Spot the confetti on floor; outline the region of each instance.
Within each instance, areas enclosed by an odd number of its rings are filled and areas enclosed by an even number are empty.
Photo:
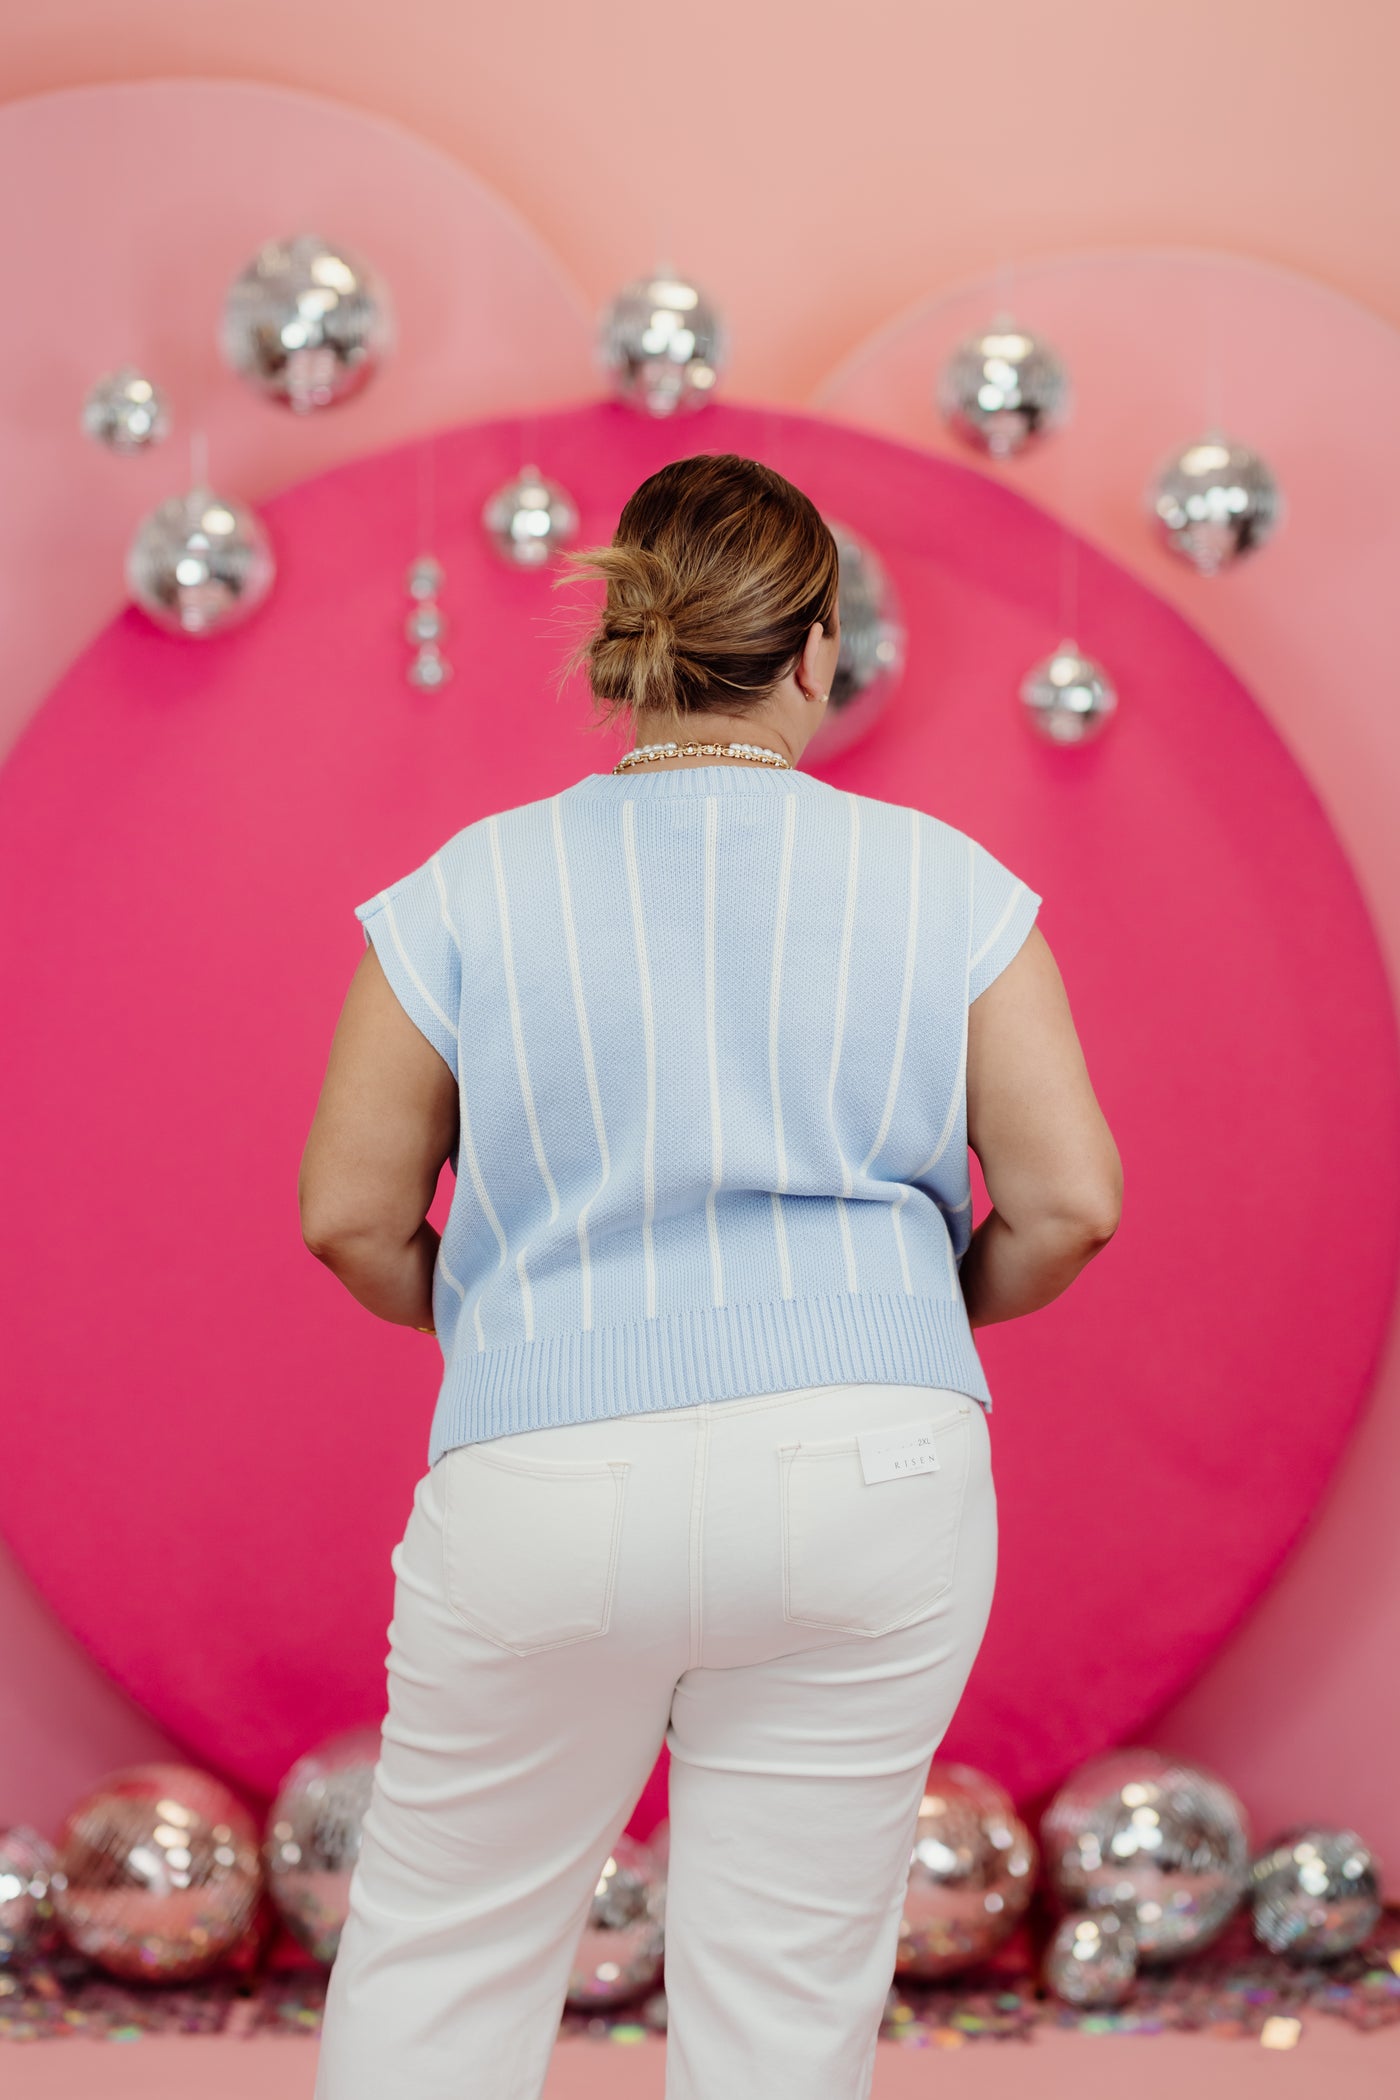
[[[1400,2024],[1400,1907],[1389,1907],[1363,1947],[1328,1964],[1295,1965],[1259,1946],[1243,1910],[1214,1945],[1170,1967],[1142,1970],[1126,2004],[1097,2011],[1071,2007],[1041,1993],[1037,1979],[1036,1937],[1024,1930],[984,1966],[936,1985],[895,1984],[882,2023],[882,2037],[911,2048],[952,2049],[989,2042],[1030,2039],[1036,2028],[1049,2025],[1093,2035],[1192,2032],[1249,2040],[1272,2049],[1289,2049],[1306,2040],[1306,2015],[1325,2012],[1366,2033]],[[219,1975],[189,1986],[127,1985],[106,1977],[75,1954],[62,1954],[22,1970],[0,1970],[0,2040],[31,2041],[82,2036],[129,2044],[149,2034],[251,2036],[317,2034],[321,2023],[327,1977],[318,1967],[271,1965],[255,1977]],[[665,1995],[658,1990],[641,2002],[604,2013],[566,2012],[560,2033],[634,2045],[666,2029]]]

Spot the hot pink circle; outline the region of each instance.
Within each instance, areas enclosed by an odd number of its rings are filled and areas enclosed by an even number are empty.
[[[181,642],[126,614],[62,680],[0,774],[1,959],[11,1012],[0,1228],[14,1391],[0,1491],[7,1534],[49,1597],[102,1663],[200,1756],[263,1791],[323,1735],[380,1712],[392,1545],[423,1462],[437,1363],[431,1343],[370,1321],[301,1247],[295,1176],[341,997],[364,944],[351,908],[469,820],[609,764],[612,748],[586,736],[582,694],[552,690],[567,631],[546,577],[503,570],[476,525],[483,497],[519,465],[516,423],[447,432],[437,446],[454,683],[432,696],[404,684],[402,568],[415,549],[416,447],[337,468],[267,507],[282,569],[271,601],[250,626],[206,645]],[[986,1335],[1003,1558],[988,1640],[943,1753],[986,1767],[1023,1799],[1133,1728],[1191,1675],[1264,1586],[1308,1517],[1365,1395],[1394,1287],[1398,1199],[1392,1175],[1400,1112],[1394,1024],[1376,946],[1355,883],[1317,802],[1239,682],[1175,611],[1089,546],[1080,548],[1081,641],[1118,679],[1120,716],[1096,746],[1058,751],[1026,734],[1014,694],[1025,668],[1057,642],[1058,525],[976,471],[810,418],[717,408],[681,427],[587,406],[542,419],[532,449],[581,504],[586,537],[607,537],[626,493],[664,457],[723,447],[767,456],[885,557],[911,626],[906,680],[867,740],[831,768],[844,786],[924,806],[973,832],[1040,892],[1098,1087],[1125,1154],[1127,1199],[1120,1238],[1066,1299],[1033,1320]]]

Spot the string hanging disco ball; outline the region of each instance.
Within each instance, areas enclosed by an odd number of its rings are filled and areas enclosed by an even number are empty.
[[[264,398],[304,415],[347,401],[365,387],[393,348],[395,327],[387,290],[369,265],[346,248],[312,232],[266,243],[233,282],[226,297],[219,337],[227,363]]]
[[[728,356],[728,332],[716,308],[694,284],[663,267],[650,277],[626,285],[602,313],[597,356],[617,399],[642,413],[659,419],[700,409],[712,398]]]
[[[970,336],[957,345],[939,375],[935,391],[936,406],[954,433],[973,447],[995,458],[1012,457],[1065,423],[1072,407],[1068,374],[1060,355],[1044,340],[1003,320],[991,329]]]
[[[350,1882],[360,1850],[364,1817],[369,1804],[380,1745],[380,1728],[365,1727],[344,1732],[298,1760],[287,1774],[270,1812],[263,1850],[269,1889],[278,1911],[295,1938],[320,1962],[333,1963],[348,1910]]]
[[[113,454],[130,455],[153,448],[164,440],[170,429],[170,413],[164,392],[136,368],[128,365],[99,378],[87,394],[81,417],[83,432]]]
[[[937,1979],[985,1958],[1008,1937],[1031,1902],[1038,1860],[1036,1843],[1015,1812],[1010,1796],[987,1776],[968,1766],[935,1762],[931,1768],[918,1817],[897,1952],[896,1973],[909,1978]]]
[[[1033,665],[1020,686],[1020,695],[1029,724],[1048,741],[1061,744],[1085,742],[1101,733],[1117,708],[1117,692],[1103,666],[1081,652],[1075,641],[1065,638],[1051,655]]]
[[[72,1946],[112,1974],[132,1981],[187,1981],[210,1970],[237,1947],[252,1926],[263,1886],[256,1827],[235,1796],[216,1779],[192,1767],[156,1764],[133,1768],[110,1778],[72,1812],[62,1833],[52,1891],[59,1923]]]
[[[1167,1963],[1207,1945],[1221,1932],[1238,1905],[1249,1880],[1249,1835],[1243,1806],[1231,1790],[1211,1774],[1153,1750],[1124,1747],[1090,1760],[1056,1793],[1041,1822],[1041,1842],[1051,1885],[1064,1910],[1114,1911],[1132,1934],[1142,1963]]]
[[[126,578],[131,599],[157,624],[171,632],[197,639],[211,636],[246,619],[265,600],[275,575],[275,561],[268,536],[252,510],[201,486],[163,502],[140,523],[127,555]]]
[[[568,545],[578,530],[578,509],[566,491],[531,464],[493,493],[483,508],[482,520],[485,531],[500,557],[513,566],[532,568],[544,565],[555,551]]]
[[[1332,1959],[1363,1943],[1375,1925],[1382,1909],[1377,1861],[1355,1831],[1298,1827],[1283,1833],[1253,1861],[1251,1874],[1253,1927],[1256,1938],[1272,1951],[1302,1962]]]
[[[1253,450],[1213,433],[1170,454],[1156,469],[1143,498],[1161,544],[1206,576],[1211,576],[1268,542],[1283,519],[1285,506],[1281,491],[1268,465]]]

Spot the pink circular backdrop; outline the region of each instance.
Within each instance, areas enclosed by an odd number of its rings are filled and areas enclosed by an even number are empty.
[[[455,683],[429,698],[402,683],[402,567],[415,539],[416,447],[341,467],[267,506],[282,573],[264,614],[228,639],[191,646],[123,615],[72,668],[0,772],[0,865],[10,898],[0,948],[13,1014],[0,1250],[11,1284],[15,1409],[0,1497],[6,1531],[42,1588],[103,1664],[197,1753],[263,1791],[321,1734],[379,1712],[393,1542],[424,1458],[435,1363],[420,1340],[372,1322],[303,1251],[296,1218],[295,1175],[341,996],[363,945],[350,908],[468,820],[609,763],[577,690],[553,696],[567,625],[546,578],[502,571],[475,526],[482,496],[520,462],[517,423],[448,431],[437,449]],[[674,429],[587,407],[542,418],[534,449],[582,502],[586,535],[605,538],[629,489],[665,456],[723,446],[766,456],[881,549],[910,618],[909,672],[868,741],[831,768],[843,785],[925,806],[974,832],[1040,891],[1097,1083],[1125,1155],[1128,1197],[1121,1238],[1061,1305],[982,1339],[992,1385],[1003,1562],[988,1640],[945,1750],[994,1770],[1022,1799],[1135,1726],[1193,1673],[1262,1589],[1308,1518],[1365,1395],[1394,1290],[1398,1194],[1371,1162],[1395,1154],[1400,1094],[1391,1010],[1373,936],[1353,879],[1315,799],[1239,682],[1174,610],[1088,545],[1080,550],[1083,641],[1114,668],[1124,705],[1103,743],[1074,753],[1045,748],[1023,730],[1013,694],[1024,667],[1057,640],[1057,526],[1010,490],[963,467],[809,418],[719,408]]]

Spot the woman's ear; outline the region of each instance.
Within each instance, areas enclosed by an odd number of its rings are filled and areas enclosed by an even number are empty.
[[[799,660],[800,675],[799,683],[807,697],[825,696],[825,688],[820,673],[820,650],[824,632],[820,621],[814,621],[810,627]]]

